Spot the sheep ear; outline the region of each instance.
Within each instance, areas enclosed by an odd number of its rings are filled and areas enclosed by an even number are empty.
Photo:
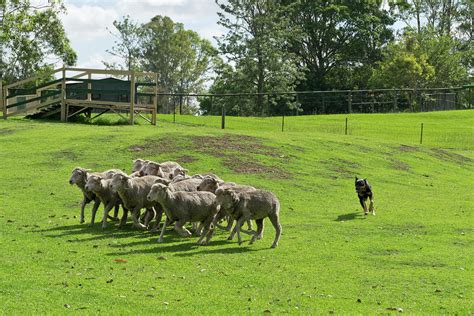
[[[183,171],[186,175],[189,171],[188,169],[183,169]]]

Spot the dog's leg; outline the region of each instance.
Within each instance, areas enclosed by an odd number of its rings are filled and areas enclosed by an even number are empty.
[[[370,197],[369,211],[372,212],[373,215],[375,215],[374,202],[372,197]]]
[[[368,213],[367,207],[365,202],[365,198],[361,196],[359,196],[359,200],[361,205],[364,210],[364,214],[367,215]]]

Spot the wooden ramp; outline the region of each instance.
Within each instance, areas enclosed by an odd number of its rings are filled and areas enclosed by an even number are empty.
[[[157,104],[157,74],[131,71],[72,68],[63,67],[41,76],[36,76],[1,87],[0,82],[0,106],[2,110],[4,119],[16,115],[25,115],[30,118],[56,118],[64,122],[74,116],[83,114],[92,119],[108,112],[116,113],[133,124],[137,118],[141,118],[156,126]],[[106,78],[97,78],[97,76],[106,76]],[[113,77],[126,78],[119,79]]]

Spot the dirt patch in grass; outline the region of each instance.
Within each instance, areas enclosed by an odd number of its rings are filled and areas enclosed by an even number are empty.
[[[397,149],[402,152],[415,152],[419,151],[419,148],[412,146],[404,145],[400,145]]]
[[[14,133],[16,132],[12,129],[0,129],[0,136],[1,136],[9,135]]]
[[[281,169],[282,168],[268,166],[261,164],[255,161],[251,161],[245,160],[235,157],[229,157],[224,160],[224,166],[230,169],[235,173],[248,174],[268,174],[274,177],[279,178],[292,178],[291,174]]]
[[[77,154],[75,152],[68,150],[63,150],[55,152],[52,155],[54,160],[63,160],[76,161],[78,158]]]
[[[368,252],[372,255],[384,256],[395,255],[400,253],[400,251],[396,249],[384,249],[380,250],[372,250]]]
[[[290,173],[285,171],[278,167],[265,165],[256,160],[254,155],[264,155],[274,160],[286,162],[290,159],[290,156],[283,154],[282,149],[262,144],[264,140],[259,138],[242,135],[227,134],[222,136],[165,136],[158,138],[150,138],[146,140],[144,144],[135,144],[128,147],[129,151],[140,153],[142,157],[151,156],[155,156],[161,154],[174,154],[186,152],[195,152],[223,159],[223,165],[237,173],[250,174],[268,174],[274,177],[283,178],[291,177]],[[198,159],[186,154],[175,158],[179,163],[191,163]]]
[[[396,170],[404,171],[408,172],[410,170],[410,166],[406,163],[399,160],[393,159],[394,158],[390,159],[391,167]]]
[[[436,158],[440,160],[462,164],[474,162],[474,160],[468,157],[455,153],[451,152],[438,148],[432,148],[429,154]]]
[[[325,167],[326,170],[330,171],[331,174],[328,176],[332,179],[344,178],[353,177],[358,172],[355,170],[360,168],[360,165],[356,162],[338,158],[333,159],[325,160],[321,161],[321,162]]]
[[[262,154],[274,157],[278,157],[279,155],[278,149],[274,147],[263,145],[261,139],[254,137],[242,135],[230,135],[219,136],[221,137],[211,136],[195,136],[190,138],[193,144],[194,149],[197,151],[215,156],[220,153],[229,151],[233,151],[248,154]]]
[[[177,158],[176,157],[177,162],[182,163],[191,163],[198,160],[199,159],[191,156],[185,155],[182,156]]]
[[[183,137],[175,137],[166,136],[158,138],[150,138],[146,139],[144,144],[135,144],[128,147],[128,150],[134,152],[139,152],[144,155],[155,156],[161,154],[177,153],[184,149],[183,143],[186,139]]]

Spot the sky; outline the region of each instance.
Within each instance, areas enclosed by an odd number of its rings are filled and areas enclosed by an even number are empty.
[[[215,45],[214,36],[218,36],[225,32],[223,28],[217,24],[217,15],[218,7],[214,0],[85,0],[65,0],[64,3],[67,10],[66,14],[61,15],[62,22],[72,46],[78,55],[77,67],[94,68],[104,69],[103,61],[114,61],[114,57],[105,51],[114,45],[114,38],[107,29],[114,30],[113,21],[128,15],[136,22],[143,23],[147,22],[156,15],[168,16],[175,22],[183,23],[185,28],[195,31],[202,37],[210,40]]]

